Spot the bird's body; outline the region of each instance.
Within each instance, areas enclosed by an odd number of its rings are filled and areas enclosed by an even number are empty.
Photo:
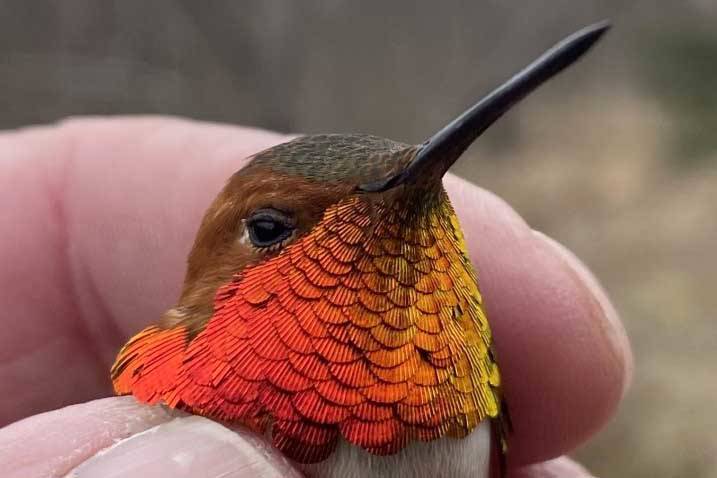
[[[476,136],[525,94],[575,60],[595,42],[607,27],[599,26],[579,33],[550,52],[422,145],[413,146],[367,135],[318,135],[301,137],[254,155],[246,167],[235,173],[207,211],[190,254],[183,290],[177,305],[165,313],[159,323],[140,332],[123,347],[111,372],[116,393],[133,395],[142,402],[162,404],[232,424],[241,424],[269,436],[274,446],[314,476],[352,478],[394,476],[437,477],[485,476],[491,442],[487,418],[492,420],[503,452],[508,424],[490,328],[460,225],[440,180]]]

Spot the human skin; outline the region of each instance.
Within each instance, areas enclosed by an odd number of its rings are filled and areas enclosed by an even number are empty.
[[[240,168],[251,154],[290,137],[260,130],[157,117],[87,118],[0,134],[0,305],[4,311],[0,316],[0,426],[11,424],[0,430],[0,471],[4,477],[62,476],[89,459],[94,466],[119,470],[131,459],[135,473],[140,462],[143,476],[159,476],[182,451],[205,447],[193,465],[213,476],[250,477],[293,476],[289,464],[265,443],[245,431],[230,431],[206,419],[172,416],[161,408],[138,405],[131,397],[97,399],[112,394],[107,371],[120,345],[135,332],[157,319],[177,298],[189,249],[203,212],[231,173]],[[586,471],[563,456],[600,429],[614,413],[628,386],[632,369],[632,357],[624,330],[603,289],[580,261],[558,243],[531,229],[505,202],[489,192],[450,175],[444,181],[462,223],[492,327],[514,428],[510,441],[511,478],[590,477]],[[154,430],[134,438],[132,453],[94,455],[114,443],[149,429]]]

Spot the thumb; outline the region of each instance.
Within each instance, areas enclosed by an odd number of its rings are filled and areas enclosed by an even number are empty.
[[[258,478],[300,477],[285,459],[259,438],[247,432],[230,430],[215,422],[196,416],[172,417],[160,407],[150,407],[137,404],[130,396],[93,401],[34,416],[0,430],[0,468],[4,476],[17,477],[112,477],[140,476],[149,478],[171,476],[179,478],[197,476],[231,478],[251,477]]]

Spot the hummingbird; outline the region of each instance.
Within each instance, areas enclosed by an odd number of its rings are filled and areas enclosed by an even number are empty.
[[[158,323],[139,332],[120,350],[110,373],[115,392],[148,404],[161,404],[229,424],[248,427],[263,435],[287,457],[315,477],[474,476],[477,461],[487,474],[491,432],[503,464],[511,427],[484,302],[456,213],[442,184],[442,177],[476,138],[520,100],[586,53],[610,26],[605,22],[586,27],[562,41],[418,146],[364,134],[323,134],[303,136],[255,154],[243,168],[233,174],[206,212],[189,255],[184,283],[178,303],[163,314]]]

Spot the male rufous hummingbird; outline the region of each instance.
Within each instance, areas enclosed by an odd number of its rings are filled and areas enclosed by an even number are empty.
[[[282,453],[314,476],[351,477],[463,477],[487,469],[491,420],[500,455],[507,450],[509,423],[489,324],[459,223],[442,183],[442,177],[469,145],[514,104],[584,54],[609,27],[601,22],[569,36],[419,146],[361,134],[327,134],[304,136],[255,154],[244,168],[234,174],[206,212],[189,257],[185,281],[178,303],[161,317],[160,322],[136,334],[121,350],[110,373],[116,394],[132,394],[141,402],[164,405],[232,424],[242,424],[266,436]]]

